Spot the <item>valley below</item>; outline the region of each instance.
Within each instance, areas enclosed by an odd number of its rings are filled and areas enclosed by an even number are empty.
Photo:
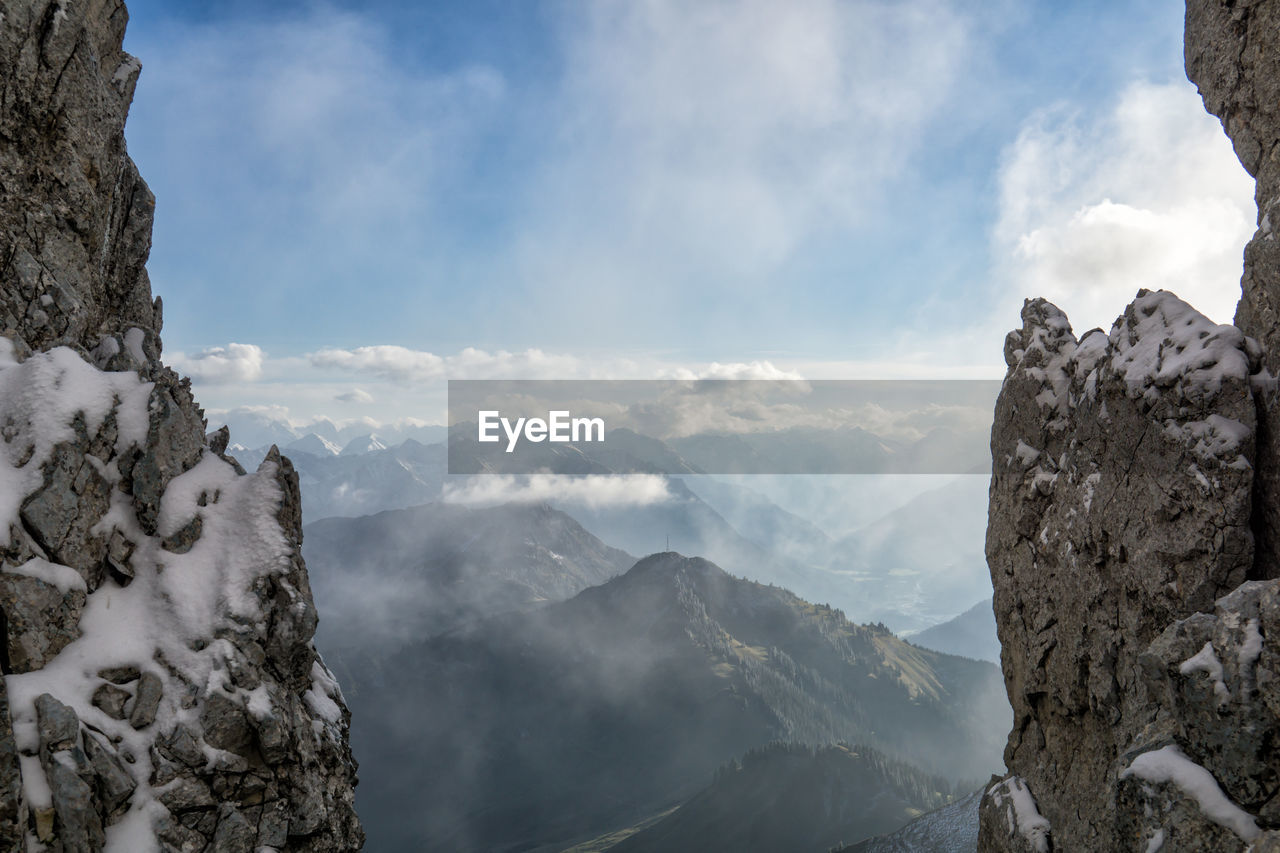
[[[317,640],[353,711],[352,743],[361,763],[357,796],[371,851],[492,851],[829,850],[934,819],[999,771],[1009,716],[981,551],[981,478],[813,478],[799,491],[795,478],[668,476],[663,499],[638,503],[557,499],[508,502],[460,500],[457,479],[446,476],[443,445],[356,437],[345,451],[303,435],[290,448],[310,512],[303,546],[321,616]],[[833,530],[817,506],[844,507],[849,526]],[[634,473],[634,463],[613,457],[605,477]],[[975,809],[957,819],[976,833]]]

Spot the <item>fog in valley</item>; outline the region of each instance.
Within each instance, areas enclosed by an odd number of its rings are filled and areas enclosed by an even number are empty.
[[[372,850],[604,850],[719,849],[710,840],[738,838],[734,825],[756,811],[773,817],[753,850],[797,831],[827,847],[895,829],[910,819],[964,797],[999,769],[1010,714],[999,669],[983,543],[987,478],[979,475],[769,475],[639,474],[635,455],[589,456],[595,476],[449,474],[444,443],[354,437],[345,451],[310,435],[286,436],[304,493],[304,551],[321,617],[317,640],[353,711],[352,741],[362,766],[358,798]],[[848,804],[800,819],[795,804],[815,799]],[[239,460],[251,465],[266,451],[240,447]],[[646,453],[678,455],[646,444]]]

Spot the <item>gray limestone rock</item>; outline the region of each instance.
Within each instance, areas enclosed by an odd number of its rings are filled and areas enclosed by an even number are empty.
[[[25,849],[25,829],[21,805],[22,782],[17,748],[10,720],[7,687],[4,679],[0,677],[0,852],[13,853]]]
[[[1280,68],[1280,2],[1229,2],[1225,0],[1187,0],[1184,36],[1184,55],[1188,78],[1197,85],[1207,110],[1219,118],[1243,166],[1256,180],[1258,228],[1245,250],[1241,300],[1236,311],[1236,325],[1266,346],[1265,365],[1272,376],[1280,376],[1280,245],[1272,228],[1280,226]],[[1280,575],[1280,459],[1280,400],[1274,386],[1259,399],[1259,424],[1258,499],[1255,526],[1261,560],[1256,578]]]
[[[0,74],[4,75],[4,109],[0,111],[0,331],[4,370],[70,371],[108,391],[66,415],[57,382],[27,382],[29,392],[0,399],[1,464],[27,466],[36,475],[0,543],[1,660],[8,679],[35,677],[78,639],[76,663],[60,669],[56,690],[8,707],[7,697],[32,695],[0,685],[0,853],[23,849],[29,836],[54,851],[102,850],[109,827],[153,798],[166,808],[151,811],[152,828],[163,849],[183,851],[276,849],[326,853],[358,849],[364,839],[353,807],[356,766],[347,739],[350,718],[334,690],[340,714],[317,717],[301,697],[331,679],[312,645],[317,616],[302,557],[298,479],[287,459],[274,452],[258,474],[248,474],[224,453],[231,439],[226,428],[210,433],[188,382],[161,362],[161,301],[152,297],[146,269],[155,201],[126,152],[123,128],[141,64],[121,49],[128,14],[121,1],[3,0],[0,4]],[[18,748],[37,755],[54,800],[52,809],[26,802]],[[95,637],[83,614],[97,603],[100,614],[129,614],[113,635]],[[218,513],[244,529],[210,542],[208,518]],[[152,646],[121,662],[116,637],[130,647],[141,636]],[[162,506],[193,504],[175,525],[161,519]],[[218,497],[228,477],[243,477],[239,498]],[[188,493],[186,482],[208,476],[211,486]],[[252,714],[261,707],[259,689],[270,697],[271,714]],[[52,442],[38,430],[60,431]],[[136,624],[137,637],[118,637]]]
[[[103,849],[105,838],[101,818],[95,807],[92,788],[81,776],[67,750],[52,755],[44,765],[57,820],[56,825],[57,836],[63,850],[69,853],[92,853]]]
[[[39,744],[42,755],[79,747],[79,719],[74,710],[59,701],[50,694],[46,693],[36,698],[35,707],[37,716]]]
[[[127,684],[138,680],[141,674],[139,668],[133,665],[118,666],[110,667],[99,670],[98,676],[103,679],[114,684]]]
[[[125,719],[125,706],[131,697],[129,692],[110,683],[100,685],[93,695],[91,700],[93,705],[115,719]]]
[[[1244,167],[1257,179],[1258,229],[1247,248],[1236,326],[1215,329],[1142,293],[1108,335],[1093,331],[1077,341],[1060,312],[1038,299],[1027,302],[1023,327],[1005,342],[1009,368],[993,427],[994,464],[987,545],[1005,676],[1016,717],[1005,756],[1011,772],[1025,779],[1050,827],[1046,844],[1069,850],[1261,851],[1280,847],[1280,667],[1270,644],[1280,624],[1280,444],[1280,246],[1273,232],[1280,195],[1280,0],[1187,0],[1185,64],[1209,111],[1219,117]],[[989,795],[981,806],[980,850],[1019,850],[1006,805]]]
[[[43,486],[24,501],[21,512],[21,519],[51,560],[75,568],[81,572],[90,592],[100,584],[103,560],[107,544],[103,536],[90,532],[109,508],[110,486],[86,458],[83,446],[63,444],[54,448],[51,460],[45,466]]]
[[[1144,692],[1138,658],[1169,622],[1205,608],[1245,580],[1254,558],[1250,522],[1255,409],[1249,379],[1258,370],[1258,348],[1233,327],[1216,326],[1169,293],[1142,291],[1107,335],[1094,330],[1077,341],[1063,313],[1042,300],[1029,300],[1023,311],[1024,327],[1006,340],[1007,376],[997,406],[992,442],[994,463],[987,543],[1005,678],[1016,718],[1004,758],[1011,772],[1025,780],[1054,828],[1055,841],[1069,849],[1112,849],[1109,776],[1115,756],[1155,714]]]
[[[237,809],[229,803],[225,803],[219,808],[218,823],[213,838],[212,850],[218,853],[253,853],[257,836],[256,827]]]
[[[207,697],[200,712],[200,722],[205,741],[215,748],[236,751],[242,750],[250,744],[253,734],[245,707],[220,692],[214,692]]]
[[[6,617],[6,651],[10,672],[23,673],[41,668],[68,644],[79,637],[79,620],[87,598],[82,590],[72,589],[65,592],[40,579],[11,572],[0,572],[0,606]]]
[[[84,738],[84,750],[95,776],[95,783],[98,787],[98,801],[103,804],[109,814],[124,804],[136,788],[136,784],[111,746],[101,740],[99,735],[86,734]]]
[[[153,672],[148,671],[141,674],[137,684],[135,700],[129,715],[129,720],[132,727],[136,729],[142,729],[154,723],[163,690],[163,686],[159,677]]]
[[[158,790],[160,801],[172,812],[176,814],[193,809],[203,809],[216,806],[217,802],[207,784],[195,778],[187,776],[180,776]]]

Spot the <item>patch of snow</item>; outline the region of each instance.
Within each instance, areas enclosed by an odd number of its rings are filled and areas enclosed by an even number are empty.
[[[1057,481],[1059,475],[1057,471],[1052,472],[1046,470],[1040,466],[1036,466],[1031,472],[1032,476],[1029,485],[1029,489],[1033,495],[1038,492],[1042,494],[1047,494],[1051,493]]]
[[[1085,478],[1084,483],[1084,494],[1082,500],[1086,512],[1090,511],[1096,488],[1101,479],[1101,472],[1095,471]]]
[[[168,817],[167,811],[158,803],[148,797],[140,798],[135,794],[135,802],[126,814],[105,830],[106,839],[104,853],[158,853],[160,848],[155,833],[153,822],[158,819]]]
[[[198,515],[202,521],[202,533],[190,550],[183,554],[164,553],[157,556],[165,567],[155,580],[179,616],[181,636],[211,639],[216,621],[228,615],[252,622],[259,617],[259,602],[249,589],[256,578],[287,572],[292,551],[275,517],[282,496],[275,478],[275,463],[265,461],[254,476],[240,476],[229,464],[208,451],[195,466],[170,482],[160,502],[157,526],[160,536],[172,535]]]
[[[1262,650],[1263,639],[1259,629],[1259,619],[1251,618],[1244,627],[1245,635],[1237,654],[1237,660],[1241,669],[1247,669],[1254,666]]]
[[[1010,831],[1014,830],[1014,824],[1016,819],[1016,829],[1033,849],[1040,853],[1048,853],[1049,848],[1050,822],[1040,814],[1034,798],[1022,777],[1012,776],[1007,779],[991,787],[987,792],[997,807],[1001,807],[1007,797],[1011,802],[1013,812],[1009,813]]]
[[[1180,423],[1173,419],[1166,420],[1163,433],[1168,439],[1185,444],[1198,456],[1205,460],[1214,459],[1224,461],[1230,460],[1228,467],[1242,469],[1250,467],[1248,462],[1239,451],[1241,447],[1252,435],[1251,429],[1238,421],[1213,414],[1205,420]]]
[[[5,567],[4,571],[38,579],[56,588],[64,595],[74,589],[86,593],[87,587],[83,578],[76,570],[64,565],[53,563],[40,558],[33,558],[20,565]]]
[[[1158,828],[1148,840],[1145,853],[1158,853],[1163,849],[1165,837],[1163,828]]]
[[[1195,655],[1181,663],[1178,671],[1183,675],[1188,675],[1195,672],[1204,672],[1212,679],[1215,693],[1221,706],[1230,700],[1231,694],[1224,681],[1222,664],[1216,655],[1211,642],[1206,642],[1202,649]]]
[[[132,327],[126,331],[124,338],[124,345],[134,360],[139,364],[143,364],[147,362],[143,346],[145,339],[145,334],[143,330],[137,327]]]
[[[341,710],[333,698],[341,698],[336,681],[319,660],[317,659],[312,668],[313,685],[304,693],[304,701],[315,716],[332,725],[338,724],[341,719]]]
[[[56,36],[61,25],[67,18],[66,8],[68,0],[57,0],[54,13],[52,20],[52,35]]]
[[[1192,463],[1187,470],[1201,485],[1205,490],[1211,490],[1211,483],[1198,466]]]
[[[46,775],[40,763],[38,756],[20,754],[19,758],[24,797],[31,808],[37,810],[52,808],[52,796]]]
[[[272,716],[272,707],[269,690],[266,684],[262,683],[252,691],[246,691],[245,707],[253,718],[260,721]]]
[[[12,344],[6,341],[0,363],[0,422],[8,424],[0,450],[0,529],[18,525],[18,510],[25,497],[39,487],[43,477],[42,469],[56,444],[75,440],[73,423],[77,414],[81,415],[90,434],[96,432],[109,412],[117,410],[118,435],[115,449],[119,454],[145,441],[148,426],[147,403],[152,386],[133,372],[102,372],[82,359],[74,350],[63,347],[35,354],[19,364],[13,357]]]
[[[1183,382],[1189,387],[1215,394],[1226,379],[1247,380],[1249,375],[1246,337],[1236,326],[1216,324],[1170,292],[1163,291],[1142,293],[1133,303],[1134,325],[1128,325],[1125,318],[1118,320],[1110,335],[1113,352],[1112,366],[1129,384],[1134,393]]]
[[[1040,451],[1030,446],[1019,438],[1015,454],[1024,467],[1029,467],[1040,455]]]
[[[1210,772],[1189,759],[1176,745],[1169,745],[1159,749],[1141,754],[1119,775],[1121,779],[1133,776],[1146,781],[1159,784],[1173,784],[1189,797],[1195,800],[1206,818],[1232,831],[1246,843],[1255,840],[1261,832],[1254,818],[1228,799]]]
[[[113,84],[119,85],[127,82],[130,77],[141,70],[141,62],[135,57],[128,54],[115,71],[112,78]]]

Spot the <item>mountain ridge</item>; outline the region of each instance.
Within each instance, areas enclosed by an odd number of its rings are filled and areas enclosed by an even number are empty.
[[[695,794],[721,763],[778,738],[816,743],[876,739],[878,748],[935,765],[935,771],[972,778],[978,766],[995,764],[1003,700],[995,667],[911,647],[884,629],[850,625],[838,611],[810,604],[782,589],[735,578],[706,560],[662,552],[642,559],[623,575],[540,610],[488,619],[404,648],[396,659],[415,662],[415,679],[396,684],[401,710],[389,707],[387,695],[356,678],[350,698],[376,746],[360,747],[374,788],[361,790],[378,808],[422,815],[422,824],[395,835],[370,818],[371,843],[422,849],[523,849],[572,840],[634,822]],[[408,754],[444,771],[448,786],[428,782],[419,795],[381,770]]]

